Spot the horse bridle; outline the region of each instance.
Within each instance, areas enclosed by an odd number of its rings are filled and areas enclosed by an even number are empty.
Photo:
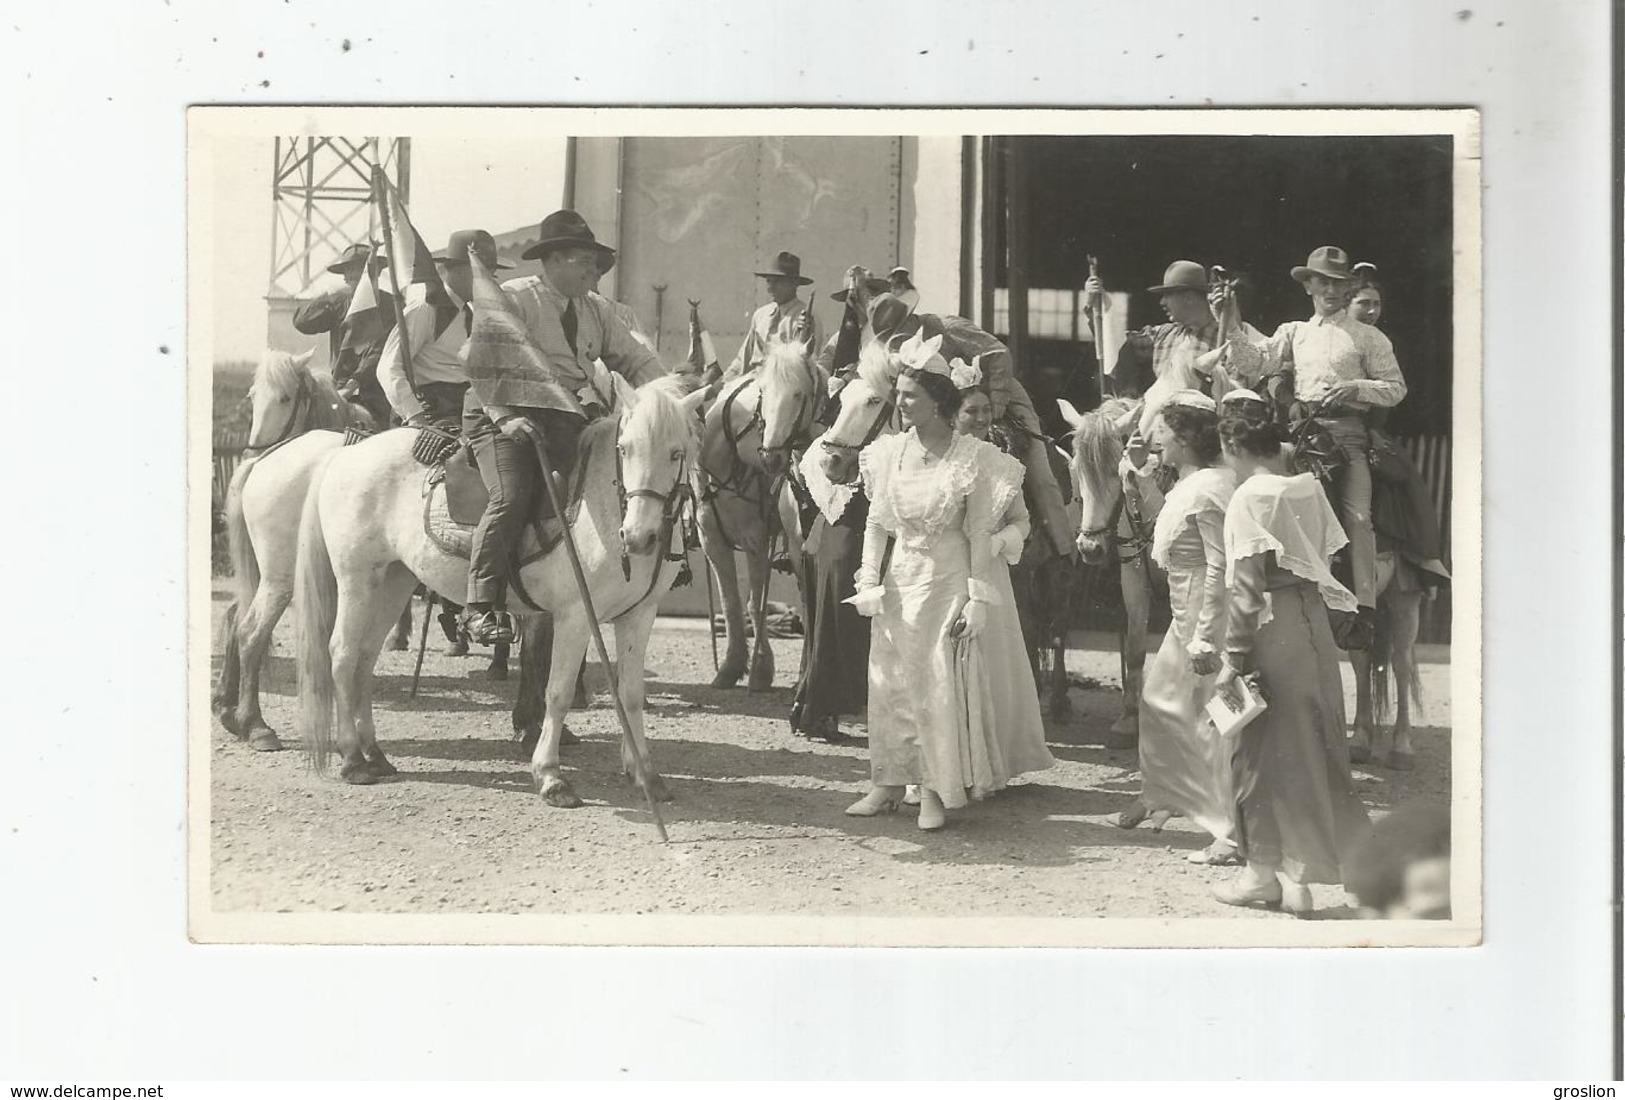
[[[896,381],[893,380],[891,388],[888,392],[880,411],[861,442],[855,445],[846,444],[836,440],[829,439],[827,435],[818,442],[827,449],[852,452],[859,452],[875,441],[880,433],[890,423],[896,412],[895,403]]]
[[[261,455],[287,442],[297,434],[297,428],[313,397],[313,383],[310,375],[301,369],[298,373],[298,383],[292,409],[285,427],[277,439],[268,444],[260,445],[250,444],[244,448],[243,455],[249,457]]]
[[[614,484],[621,516],[624,521],[630,502],[639,498],[659,501],[661,508],[661,531],[658,542],[664,547],[662,562],[684,561],[686,556],[674,550],[673,535],[681,519],[683,508],[693,503],[694,493],[687,471],[688,456],[686,451],[679,463],[673,487],[665,494],[652,487],[644,486],[629,489],[625,484],[623,456],[617,439],[615,449],[615,471]],[[629,581],[631,577],[631,559],[623,538],[620,555],[623,577]],[[639,604],[651,593],[658,579],[659,567],[651,572],[649,589],[632,606]]]

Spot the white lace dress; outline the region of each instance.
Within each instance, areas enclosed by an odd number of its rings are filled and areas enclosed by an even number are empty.
[[[860,454],[860,469],[871,503],[857,588],[861,592],[877,583],[884,586],[880,606],[871,623],[868,726],[873,783],[892,787],[916,783],[935,792],[949,809],[1003,787],[1010,776],[995,731],[996,718],[983,647],[987,639],[955,639],[949,634],[972,590],[991,604],[997,600],[991,578],[992,493],[985,455],[996,447],[967,436],[956,436],[942,459],[921,465],[924,449],[913,432],[880,438]],[[889,561],[881,568],[887,538],[895,539]]]

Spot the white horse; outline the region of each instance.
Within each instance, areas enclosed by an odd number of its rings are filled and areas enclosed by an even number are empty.
[[[300,355],[268,350],[256,371],[249,394],[254,409],[248,444],[225,497],[225,516],[233,577],[233,602],[226,611],[223,666],[212,699],[212,708],[225,728],[257,751],[276,751],[283,745],[261,715],[259,692],[260,669],[275,626],[291,599],[299,517],[317,458],[342,446],[343,432],[354,412],[337,392],[329,375],[309,370],[310,352]]]
[[[774,677],[774,663],[763,612],[770,577],[769,542],[786,548],[794,572],[800,572],[801,540],[786,533],[798,531],[795,502],[784,481],[797,449],[806,446],[818,431],[817,422],[828,388],[828,377],[799,342],[773,340],[761,369],[727,384],[707,411],[699,461],[703,476],[698,514],[701,543],[718,582],[726,628],[726,652],[711,686],[732,688],[749,669],[748,691],[770,691]],[[746,553],[750,613],[756,642],[748,658],[745,637],[745,608],[741,605],[735,551]]]
[[[396,773],[378,746],[372,707],[373,671],[386,634],[419,579],[435,591],[456,590],[466,579],[468,560],[441,548],[425,531],[425,471],[412,456],[413,433],[389,432],[326,456],[305,505],[300,527],[296,583],[299,612],[299,696],[305,748],[318,772],[324,772],[334,736],[335,705],[342,779],[362,785]],[[588,426],[581,436],[578,475],[584,490],[570,525],[598,620],[615,625],[617,684],[650,797],[667,798],[663,782],[650,765],[643,731],[644,655],[658,606],[681,566],[677,520],[689,494],[698,444],[693,425],[704,391],[679,399],[681,382],[660,378],[625,397],[618,413]],[[566,551],[560,546],[519,568],[514,595],[553,617],[554,635],[543,732],[532,755],[532,777],[548,805],[573,808],[582,804],[560,772],[559,747],[579,668],[590,638],[587,616]],[[623,741],[623,765],[635,775],[634,764]]]
[[[1120,637],[1121,675],[1123,687],[1122,712],[1108,732],[1106,743],[1109,748],[1133,748],[1138,744],[1140,699],[1145,661],[1152,586],[1162,575],[1149,556],[1156,515],[1126,494],[1119,468],[1127,435],[1136,419],[1137,403],[1114,397],[1089,413],[1080,414],[1064,399],[1057,404],[1073,432],[1071,471],[1080,510],[1080,531],[1077,544],[1086,564],[1094,565],[1116,560],[1125,608],[1125,628]]]

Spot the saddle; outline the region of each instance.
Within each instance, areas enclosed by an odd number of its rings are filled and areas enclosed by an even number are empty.
[[[473,531],[483,517],[489,500],[489,493],[467,446],[463,443],[449,456],[429,469],[423,485],[425,534],[443,551],[466,559],[471,556]],[[581,434],[581,446],[569,485],[564,518],[566,523],[573,524],[579,513],[585,489],[589,431]],[[517,550],[519,565],[529,564],[551,552],[562,539],[562,531],[552,531],[544,544],[538,537],[536,522],[525,524]],[[538,487],[538,494],[545,493],[545,488]]]

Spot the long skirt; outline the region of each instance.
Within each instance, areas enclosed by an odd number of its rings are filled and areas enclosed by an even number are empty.
[[[862,494],[855,496],[837,523],[831,525],[821,516],[814,522],[822,528],[815,554],[804,562],[802,587],[805,625],[800,671],[790,713],[791,729],[806,730],[814,720],[859,714],[867,708],[870,622],[849,604],[841,602],[855,593],[855,575],[860,563],[868,505]]]
[[[1147,811],[1169,811],[1186,816],[1217,840],[1234,841],[1235,811],[1230,759],[1233,746],[1220,737],[1204,709],[1214,692],[1215,675],[1199,676],[1191,670],[1186,645],[1171,626],[1145,675],[1141,700],[1139,752],[1143,781],[1141,800]]]
[[[1324,604],[1313,585],[1303,584],[1271,589],[1272,619],[1258,629],[1252,655],[1269,703],[1266,710],[1240,733],[1233,769],[1240,808],[1240,846],[1247,861],[1278,868],[1296,883],[1343,883],[1342,864],[1369,820],[1353,790],[1347,750],[1339,651],[1332,637]]]
[[[955,639],[950,633],[964,603],[968,573],[968,548],[964,535],[948,531],[927,545],[912,545],[899,538],[886,575],[880,611],[873,617],[869,663],[869,742],[872,782],[886,786],[919,784],[939,795],[946,808],[957,808],[1003,787],[1009,778],[993,728],[994,718],[983,639]]]
[[[995,734],[1008,775],[1013,776],[1054,767],[1055,761],[1048,749],[1032,667],[1029,662],[1010,572],[1000,560],[992,567],[999,603],[989,607],[987,626],[979,642],[987,672]]]

